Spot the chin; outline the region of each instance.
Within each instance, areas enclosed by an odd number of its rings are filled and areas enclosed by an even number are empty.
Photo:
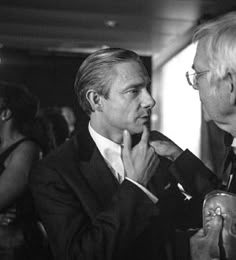
[[[139,126],[136,126],[129,129],[128,130],[132,136],[133,133],[134,134],[141,134],[143,131],[143,125]]]

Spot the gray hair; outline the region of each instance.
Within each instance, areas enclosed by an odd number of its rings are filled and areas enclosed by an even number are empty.
[[[210,21],[204,24],[199,26],[196,31],[193,38],[193,42],[204,40],[205,41],[206,53],[209,67],[212,73],[216,78],[221,79],[225,77],[228,72],[234,73],[236,69],[236,12],[231,12],[227,14]]]
[[[139,56],[136,53],[132,51],[119,48],[105,48],[97,51],[88,56],[82,64],[79,69],[77,73],[74,86],[78,101],[80,105],[87,114],[89,114],[93,111],[86,97],[87,91],[91,89],[95,91],[106,98],[108,99],[111,82],[112,82],[111,71],[115,65],[123,62],[134,61],[139,63],[143,68],[144,66]]]

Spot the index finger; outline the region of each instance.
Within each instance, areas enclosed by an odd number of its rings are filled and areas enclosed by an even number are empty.
[[[122,148],[123,153],[127,154],[130,153],[132,145],[132,142],[130,134],[128,131],[129,130],[124,130],[123,135],[123,150]]]
[[[149,139],[150,133],[148,128],[145,124],[143,127],[143,130],[140,142],[147,144],[149,143]]]

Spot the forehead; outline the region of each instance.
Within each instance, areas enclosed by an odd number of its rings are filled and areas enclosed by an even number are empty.
[[[125,62],[114,65],[114,66],[112,70],[112,75],[114,80],[117,81],[129,82],[130,81],[143,81],[148,82],[151,80],[150,79],[147,72],[145,67],[137,62],[135,61],[127,61],[129,62]]]
[[[197,71],[201,71],[209,69],[208,68],[208,62],[206,50],[206,40],[200,40],[198,43],[194,60],[193,64],[193,68]]]

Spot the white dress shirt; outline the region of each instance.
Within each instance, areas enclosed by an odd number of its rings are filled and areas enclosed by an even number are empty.
[[[231,146],[233,149],[234,153],[236,153],[235,151],[236,149],[236,138],[234,138],[232,143]]]
[[[114,175],[121,184],[124,179],[126,179],[130,181],[136,185],[145,192],[145,193],[155,204],[158,200],[158,198],[143,186],[129,178],[125,177],[125,173],[123,163],[121,157],[121,146],[118,144],[110,140],[99,134],[92,128],[90,122],[88,126],[89,132],[101,154],[107,163],[108,166],[111,170]]]

